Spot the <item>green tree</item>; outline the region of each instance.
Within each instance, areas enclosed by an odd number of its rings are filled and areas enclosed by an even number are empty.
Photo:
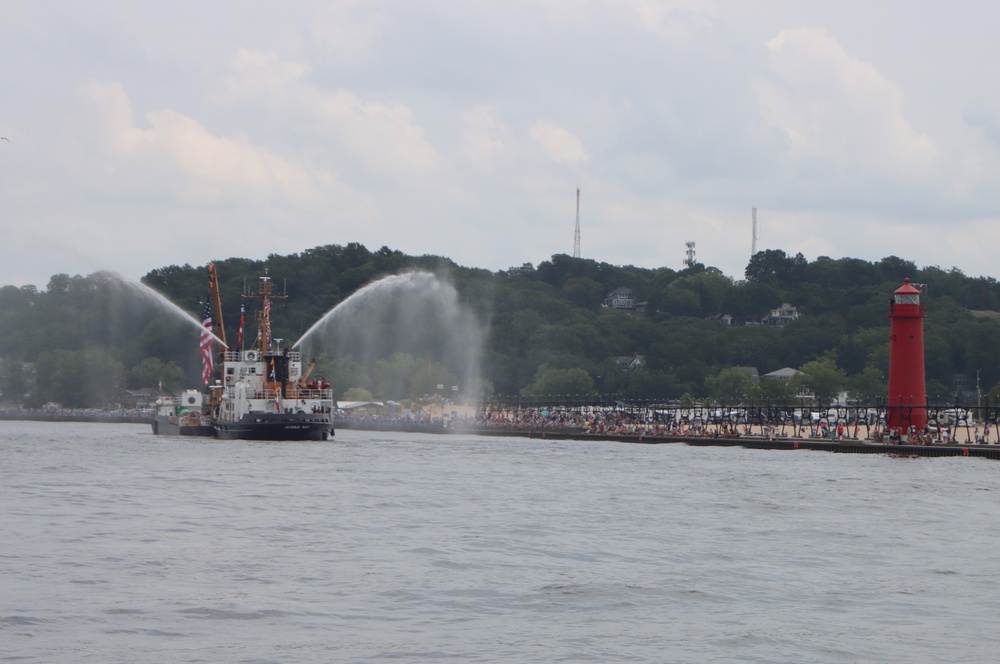
[[[757,253],[753,255],[745,270],[745,275],[747,280],[754,283],[778,283],[787,281],[791,278],[794,263],[782,249],[774,250],[768,249]]]
[[[601,284],[590,278],[586,277],[572,277],[566,281],[563,286],[563,290],[567,298],[575,305],[589,309],[595,309],[600,306],[604,298],[604,291]]]
[[[25,397],[32,389],[32,374],[24,362],[10,357],[5,357],[0,362],[0,395],[3,401],[13,403],[22,403]]]
[[[352,387],[345,391],[340,400],[347,401],[372,401],[373,397],[372,393],[366,389],[359,387]]]
[[[579,368],[557,369],[550,368],[546,365],[542,365],[538,370],[532,384],[522,390],[522,394],[536,396],[563,395],[590,395],[594,393],[594,380],[584,369]]]
[[[156,357],[148,357],[128,371],[129,383],[133,388],[156,387],[166,392],[171,393],[178,391],[183,387],[184,379],[184,372],[175,362],[171,361],[166,362]]]
[[[887,388],[883,381],[883,373],[876,367],[868,366],[859,373],[849,378],[848,383],[848,391],[851,397],[863,403],[874,404],[880,399],[884,400]]]
[[[426,394],[435,394],[452,395],[451,387],[458,384],[458,379],[441,364],[424,360],[419,360],[417,369],[410,380],[410,397],[416,397]],[[438,389],[438,384],[445,387]]]
[[[421,361],[408,353],[396,352],[389,357],[377,361],[374,368],[375,388],[375,394],[384,399],[403,399],[408,397],[412,379],[422,367]]]
[[[926,394],[929,403],[937,405],[945,405],[955,403],[956,395],[954,387],[947,384],[937,379],[929,379],[926,385]]]
[[[749,373],[736,367],[728,367],[722,369],[717,375],[706,380],[706,386],[711,396],[725,404],[737,404],[747,402],[756,389],[753,380]]]
[[[311,374],[311,378],[322,378],[331,384],[334,394],[342,394],[352,388],[362,388],[370,392],[373,386],[373,381],[362,365],[351,354],[328,361],[320,362]]]
[[[799,368],[805,375],[803,379],[805,383],[813,392],[820,403],[825,404],[831,403],[833,398],[847,385],[846,373],[838,367],[835,361],[832,357],[827,356],[804,364]]]
[[[762,377],[757,388],[756,394],[762,402],[774,404],[780,404],[795,397],[790,381],[776,378],[768,378]]]
[[[126,368],[104,348],[89,348],[82,350],[53,350],[41,354],[36,365],[38,399],[43,402],[56,402],[66,407],[85,408],[100,408],[108,406],[118,400],[125,386]]]
[[[698,293],[688,288],[682,287],[675,287],[673,288],[668,288],[660,304],[662,312],[678,316],[687,316],[696,317],[700,316],[702,311],[701,300]]]

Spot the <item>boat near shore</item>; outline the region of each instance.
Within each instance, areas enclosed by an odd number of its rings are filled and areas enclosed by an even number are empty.
[[[327,440],[334,432],[333,414],[334,403],[331,386],[323,381],[308,381],[308,372],[303,375],[300,353],[287,350],[262,354],[258,350],[227,351],[223,369],[224,382],[219,406],[213,421],[215,436],[224,439],[276,440]]]
[[[217,276],[213,264],[209,267],[209,290],[215,306],[216,334],[212,335],[221,343],[221,377],[209,386],[209,394],[205,395],[197,390],[187,390],[177,398],[166,397],[159,400],[152,424],[153,434],[171,435],[212,436],[222,439],[235,439],[281,441],[327,440],[334,435],[334,415],[336,404],[330,384],[322,379],[309,379],[317,361],[312,360],[304,370],[301,353],[281,346],[282,339],[272,337],[271,312],[273,301],[285,297],[274,293],[272,279],[266,275],[259,278],[257,292],[243,296],[256,301],[257,332],[248,347],[243,347],[243,314],[241,318],[238,348],[227,348],[222,320]]]
[[[215,432],[210,413],[206,409],[207,404],[202,393],[193,389],[184,391],[179,397],[162,397],[157,399],[151,423],[154,434],[165,435],[198,436],[214,436]]]

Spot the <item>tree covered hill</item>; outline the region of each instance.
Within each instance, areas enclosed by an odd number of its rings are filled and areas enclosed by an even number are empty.
[[[294,341],[333,307],[373,280],[411,270],[425,270],[446,276],[486,331],[482,373],[484,389],[497,394],[616,394],[636,398],[713,397],[723,399],[788,397],[788,389],[803,384],[819,396],[847,388],[862,399],[880,396],[888,359],[887,303],[905,278],[927,287],[926,353],[929,396],[953,397],[956,374],[965,374],[973,384],[978,373],[984,390],[1000,381],[1000,323],[1000,285],[992,278],[966,276],[956,268],[922,267],[892,255],[877,262],[821,257],[814,261],[775,250],[762,251],[751,258],[743,279],[735,280],[699,263],[680,271],[620,266],[558,254],[536,266],[529,264],[497,272],[460,266],[441,256],[409,256],[386,247],[373,251],[354,243],[317,247],[292,255],[273,255],[262,261],[234,258],[217,261],[227,332],[235,339],[241,295],[266,270],[289,295],[276,319],[276,336]],[[9,402],[28,392],[28,404],[104,405],[123,389],[161,385],[170,391],[198,383],[197,325],[179,318],[107,274],[84,276],[54,275],[43,292],[32,286],[0,288],[0,337],[3,341],[0,389]],[[349,357],[324,357],[322,368],[341,392],[358,387],[382,398],[406,398],[450,378],[439,357],[407,357],[398,352],[368,367]],[[141,281],[199,319],[207,293],[207,267],[173,265],[151,271]],[[796,382],[751,384],[748,373],[735,367],[755,367],[761,375],[788,366],[807,374]],[[786,303],[795,307],[799,317],[779,325],[760,324],[772,310]],[[624,310],[605,305],[610,292],[626,287],[635,303]],[[411,381],[392,387],[381,376],[407,374]]]

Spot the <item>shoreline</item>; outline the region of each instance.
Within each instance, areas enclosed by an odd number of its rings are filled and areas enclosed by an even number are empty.
[[[707,436],[657,435],[643,433],[598,433],[561,429],[467,426],[446,427],[439,423],[412,423],[344,422],[336,422],[335,429],[411,433],[430,433],[440,435],[468,435],[502,437],[516,437],[544,441],[613,442],[632,444],[684,444],[695,447],[743,447],[748,449],[796,451],[803,450],[858,454],[882,454],[911,457],[931,457],[962,456],[1000,460],[1000,444],[986,444],[970,442],[937,443],[917,445],[901,443],[880,443],[865,439],[851,438],[836,440],[818,438],[788,437],[769,438],[757,433],[735,437]],[[153,418],[129,413],[58,412],[6,411],[0,413],[0,421],[33,421],[79,423],[122,423],[151,425]]]

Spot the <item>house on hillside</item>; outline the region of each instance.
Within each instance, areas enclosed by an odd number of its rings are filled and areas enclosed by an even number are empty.
[[[609,293],[603,304],[607,307],[623,310],[635,310],[635,299],[632,290],[626,287],[619,287]]]
[[[632,356],[620,356],[615,358],[618,368],[624,370],[635,369],[644,366],[644,355],[636,354]]]
[[[706,320],[713,321],[717,321],[723,323],[724,325],[731,326],[733,325],[733,316],[729,314],[723,313],[716,313],[718,314],[713,314],[706,317]]]
[[[766,325],[782,327],[799,318],[799,312],[796,306],[784,302],[779,308],[772,309],[769,314],[762,319],[762,324]]]
[[[626,287],[620,287],[609,293],[603,303],[604,307],[611,308],[628,313],[635,314],[643,314],[647,310],[648,302],[637,302],[632,290]]]

